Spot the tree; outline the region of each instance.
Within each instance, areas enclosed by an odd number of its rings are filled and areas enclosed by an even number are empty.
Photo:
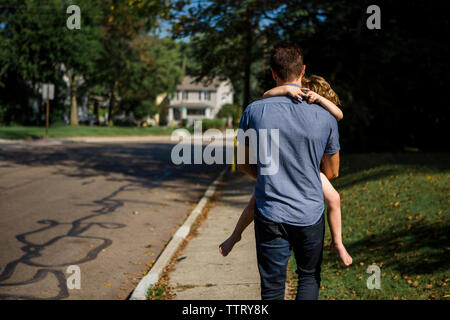
[[[78,1],[78,3],[83,9],[83,13],[81,16],[81,29],[77,30],[70,30],[66,28],[61,28],[62,50],[61,54],[63,62],[61,70],[68,80],[71,100],[70,125],[78,125],[77,94],[77,90],[80,85],[88,79],[95,70],[95,62],[99,57],[99,53],[101,49],[101,34],[99,26],[99,8],[91,5],[92,1]],[[54,30],[59,32],[59,29]]]
[[[167,38],[160,38],[143,35],[139,35],[131,43],[133,57],[129,57],[118,81],[118,93],[121,98],[119,105],[120,109],[128,113],[133,112],[134,116],[140,119],[146,116],[153,115],[158,111],[155,104],[156,97],[162,93],[171,93],[181,80],[181,60],[179,46],[175,41]]]
[[[443,102],[449,78],[449,46],[444,44],[441,35],[450,33],[449,25],[444,3],[419,0],[405,2],[385,0],[371,1],[332,0],[296,0],[288,1],[229,0],[200,2],[176,1],[173,30],[177,38],[189,37],[191,49],[186,50],[197,61],[198,65],[190,63],[188,68],[198,77],[228,76],[237,90],[242,86],[244,107],[248,104],[248,100],[256,91],[252,92],[251,84],[267,89],[273,85],[266,55],[277,42],[284,41],[299,43],[305,52],[306,73],[324,76],[339,95],[343,104],[345,118],[340,126],[342,147],[355,151],[394,150],[408,146],[418,146],[422,148],[440,148],[437,137],[446,135],[448,117]],[[381,30],[371,29],[365,25],[369,15],[366,8],[375,3],[381,8]],[[424,83],[431,84],[433,92],[425,104],[422,98]]]
[[[268,28],[268,24],[261,23],[264,21],[271,21],[273,13],[282,5],[282,1],[252,0],[230,0],[226,1],[212,0],[213,1],[197,2],[192,4],[188,1],[175,1],[173,32],[177,38],[190,37],[190,44],[193,48],[192,52],[195,59],[199,62],[199,66],[194,75],[197,79],[204,78],[211,79],[216,76],[224,76],[230,78],[235,88],[243,92],[242,103],[244,108],[249,104],[252,96],[251,89],[252,65],[255,61],[260,60],[263,55],[264,31]]]
[[[286,2],[286,7],[279,12],[272,28],[286,40],[300,42],[305,54],[306,72],[322,75],[328,80],[339,95],[343,104],[345,116],[340,128],[343,147],[357,151],[393,150],[409,146],[417,146],[421,148],[441,148],[435,137],[446,135],[448,117],[443,109],[442,96],[449,84],[450,65],[447,61],[450,54],[449,45],[442,45],[442,39],[439,35],[448,34],[450,27],[444,3],[416,0],[407,2],[382,0],[378,1],[325,0],[298,0]],[[367,12],[368,5],[377,4],[381,9],[381,30],[371,30],[366,25],[366,20],[371,16]],[[431,86],[434,93],[423,101],[422,96],[424,82]]]
[[[241,108],[236,104],[226,104],[221,107],[221,108],[218,114],[218,117],[223,118],[231,118],[234,126],[237,126],[242,115],[242,108]]]
[[[0,60],[2,67],[0,71],[0,85],[7,86],[13,86],[12,81],[1,82],[1,79],[10,79],[14,74],[19,78],[19,82],[29,83],[31,94],[38,97],[37,87],[39,83],[51,82],[61,85],[61,76],[65,75],[69,83],[71,98],[71,124],[77,124],[77,113],[76,90],[83,77],[93,69],[93,63],[100,49],[100,31],[96,17],[95,7],[88,0],[81,0],[77,3],[83,7],[82,26],[81,30],[69,30],[66,26],[67,15],[66,9],[69,4],[65,5],[57,0],[48,0],[46,6],[41,6],[38,0],[21,0],[12,5],[10,1],[1,1],[0,22],[2,26],[0,33],[2,45],[0,51]]]
[[[0,62],[0,85],[7,86],[4,90],[7,92],[18,87],[18,83],[23,83],[23,87],[29,87],[31,96],[39,98],[37,83],[50,82],[58,84],[57,92],[62,93],[63,77],[68,85],[71,106],[70,123],[77,124],[77,97],[82,93],[103,93],[106,86],[109,95],[109,116],[110,120],[118,100],[119,92],[137,94],[134,101],[140,101],[139,91],[131,87],[138,82],[132,80],[142,78],[145,71],[149,71],[150,65],[139,58],[141,53],[134,44],[135,39],[147,33],[158,24],[158,20],[168,11],[168,2],[164,0],[153,0],[121,1],[112,0],[99,2],[81,0],[76,3],[81,9],[81,29],[69,30],[66,26],[66,20],[70,17],[65,11],[72,1],[49,0],[44,7],[36,0],[21,0],[12,5],[10,1],[0,0]],[[13,111],[18,101],[17,95],[8,95]],[[172,82],[177,73],[172,72],[168,80]],[[27,99],[18,103],[26,108]],[[147,81],[151,74],[145,76]],[[166,66],[170,69],[173,63]]]
[[[100,82],[108,88],[110,98],[109,99],[108,123],[112,125],[112,118],[116,103],[119,88],[127,85],[120,81],[127,78],[122,76],[124,68],[130,65],[129,58],[133,59],[134,53],[131,43],[138,35],[147,33],[158,24],[158,19],[165,16],[169,9],[167,1],[163,0],[149,0],[127,1],[106,0],[101,2],[103,33],[102,42],[103,48],[97,68],[98,71],[97,76],[93,81]]]

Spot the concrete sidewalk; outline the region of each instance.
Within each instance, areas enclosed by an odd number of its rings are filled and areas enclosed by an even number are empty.
[[[174,289],[175,299],[184,300],[244,300],[251,299],[260,300],[260,280],[257,265],[253,223],[244,231],[241,241],[236,244],[231,252],[227,257],[223,257],[218,250],[219,244],[230,235],[242,211],[251,197],[254,185],[254,181],[240,174],[227,173],[216,197],[215,205],[210,209],[207,217],[201,224],[197,230],[198,235],[190,240],[182,252],[170,275],[169,283]]]

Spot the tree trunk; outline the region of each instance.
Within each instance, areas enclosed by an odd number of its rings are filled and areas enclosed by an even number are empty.
[[[95,123],[98,124],[100,123],[99,116],[99,112],[98,101],[95,101],[94,104],[94,111],[95,119],[96,117]]]
[[[78,125],[78,115],[76,95],[77,91],[75,80],[75,76],[72,76],[69,71],[68,75],[70,87],[71,103],[70,121],[70,125]]]
[[[249,105],[250,101],[250,82],[251,72],[252,56],[253,34],[253,30],[251,20],[252,22],[252,12],[248,9],[246,19],[248,23],[248,27],[246,28],[245,41],[245,47],[244,70],[244,81],[243,104],[243,111]]]
[[[250,78],[251,66],[251,62],[246,61],[245,67],[244,82],[243,102],[243,111],[249,105],[250,101]]]
[[[107,125],[110,126],[114,125],[113,124],[112,118],[112,114],[114,106],[115,100],[114,89],[114,85],[113,85],[111,90],[110,103],[109,101],[108,114]]]

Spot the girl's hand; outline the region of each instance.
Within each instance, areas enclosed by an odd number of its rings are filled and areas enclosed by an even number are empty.
[[[321,96],[315,92],[311,90],[304,88],[300,89],[307,92],[304,94],[305,98],[310,104],[315,102],[320,103],[320,101],[322,98],[322,96]]]
[[[306,97],[306,93],[303,91],[305,90],[304,88],[300,88],[296,86],[287,85],[285,86],[286,88],[287,94],[292,97],[301,100],[303,100],[303,97]]]

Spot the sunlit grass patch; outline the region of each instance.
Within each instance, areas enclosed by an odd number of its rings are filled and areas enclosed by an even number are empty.
[[[131,127],[109,126],[93,126],[81,125],[77,126],[56,125],[49,127],[49,138],[91,137],[107,137],[130,136],[145,136],[170,135],[174,129],[166,127]],[[44,138],[45,132],[45,127],[29,126],[0,126],[0,139],[33,139]]]
[[[450,243],[449,239],[450,225],[448,213],[450,171],[449,166],[450,155],[444,154],[384,154],[342,155],[341,177],[332,182],[341,195],[343,222],[343,235],[344,243],[353,258],[353,264],[346,268],[339,260],[338,255],[330,254],[327,248],[331,238],[327,225],[325,239],[325,248],[322,269],[322,288],[320,294],[320,299],[446,299],[450,293]],[[365,272],[370,264],[381,267],[381,290],[369,290],[366,284],[367,278],[371,275]],[[291,278],[294,278],[295,261],[291,258],[290,269]]]

